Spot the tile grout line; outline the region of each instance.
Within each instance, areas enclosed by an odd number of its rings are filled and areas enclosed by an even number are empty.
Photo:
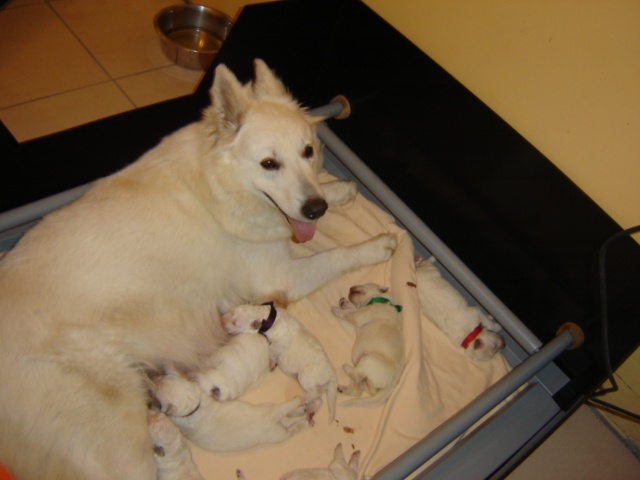
[[[135,103],[130,97],[121,87],[115,78],[114,78],[93,53],[84,43],[81,39],[54,7],[50,0],[46,0],[45,2],[48,7],[77,41],[105,74],[115,86],[124,96],[134,109],[139,107]]]

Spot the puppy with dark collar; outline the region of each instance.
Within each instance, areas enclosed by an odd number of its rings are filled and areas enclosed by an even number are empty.
[[[337,393],[337,380],[335,372],[322,346],[315,336],[284,308],[277,308],[270,302],[262,305],[240,305],[223,315],[222,322],[224,327],[231,335],[249,332],[261,333],[269,340],[272,369],[277,366],[288,375],[296,378],[305,393],[304,401],[309,423],[314,424],[313,417],[322,404],[322,395],[326,393],[329,411],[329,423],[335,419],[335,405]]]

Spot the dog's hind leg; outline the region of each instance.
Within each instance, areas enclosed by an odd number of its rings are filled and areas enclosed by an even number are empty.
[[[4,368],[0,375],[0,384],[13,386],[0,390],[0,410],[12,416],[10,420],[3,415],[0,436],[0,457],[17,479],[42,480],[64,480],[72,478],[99,480],[117,480],[128,479],[155,480],[156,473],[147,426],[147,409],[144,388],[134,372],[108,366],[109,372],[103,372],[103,377],[109,377],[113,374],[123,377],[118,385],[101,381],[99,374],[90,379],[82,369],[42,359],[24,357],[11,365],[11,372]],[[20,408],[10,407],[19,404]]]

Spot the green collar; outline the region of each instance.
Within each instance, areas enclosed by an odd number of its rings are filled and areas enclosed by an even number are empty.
[[[389,304],[393,307],[399,312],[401,312],[403,307],[400,305],[391,304],[390,300],[386,298],[382,297],[373,297],[367,304],[367,305],[378,304]]]

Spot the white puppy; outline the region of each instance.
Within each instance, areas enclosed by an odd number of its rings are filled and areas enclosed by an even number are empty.
[[[356,480],[360,455],[360,451],[354,451],[347,464],[342,449],[342,444],[338,444],[334,451],[334,458],[327,468],[320,468],[298,469],[283,475],[280,480]],[[237,480],[246,480],[246,478],[241,470],[236,470]]]
[[[303,415],[302,401],[299,397],[280,405],[270,404],[254,405],[238,400],[219,402],[204,394],[197,384],[172,371],[168,374],[155,380],[155,397],[160,406],[160,410],[168,416],[188,439],[206,450],[219,452],[226,451],[241,451],[263,443],[277,443],[308,427],[308,423]]]
[[[213,396],[216,400],[225,401],[239,398],[244,393],[261,378],[269,370],[269,345],[265,337],[247,333],[232,336],[226,344],[221,347],[210,357],[205,362],[205,368],[196,372],[193,377],[205,393]]]
[[[468,357],[474,360],[485,360],[490,358],[505,347],[504,338],[493,332],[501,330],[501,326],[475,306],[470,306],[459,291],[443,277],[437,267],[428,259],[418,264],[416,271],[416,281],[421,311],[442,330],[453,343],[463,349]]]
[[[149,410],[149,432],[153,447],[154,456],[157,467],[157,480],[204,480],[193,461],[191,454],[190,446],[187,440],[181,433],[177,426],[172,423],[164,414]]]
[[[398,382],[404,366],[404,347],[400,314],[402,307],[393,304],[387,288],[374,284],[351,286],[348,300],[343,297],[340,301],[340,307],[333,307],[332,311],[338,317],[348,321],[356,327],[356,338],[352,352],[353,366],[346,364],[342,367],[352,381],[348,386],[340,386],[339,391],[347,395],[360,396],[365,389],[371,397],[351,400],[343,404],[347,406],[352,405],[373,406],[382,404],[387,400]]]
[[[316,337],[285,309],[275,307],[272,303],[261,305],[241,305],[223,315],[221,321],[227,332],[233,335],[245,332],[262,333],[269,341],[272,367],[279,366],[283,372],[297,379],[305,394],[304,404],[309,422],[313,425],[313,417],[322,404],[322,394],[326,392],[329,411],[329,422],[335,420],[335,405],[337,393],[337,377],[324,349]]]

